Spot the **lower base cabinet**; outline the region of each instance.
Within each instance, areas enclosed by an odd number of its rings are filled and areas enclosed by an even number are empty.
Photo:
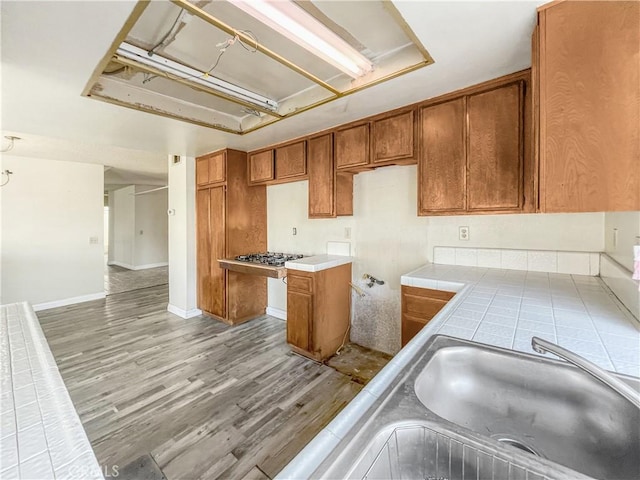
[[[402,286],[401,295],[402,314],[401,339],[403,348],[441,309],[442,309],[456,293],[417,287]]]
[[[350,323],[351,296],[350,292],[351,272],[351,263],[315,272],[307,272],[287,269],[287,341],[293,351],[318,361],[322,361],[333,355],[344,341],[348,341],[348,330]]]

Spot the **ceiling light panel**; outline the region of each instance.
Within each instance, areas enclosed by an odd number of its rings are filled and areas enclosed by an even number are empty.
[[[372,62],[315,18],[292,2],[284,0],[275,1],[259,0],[228,0],[233,5],[265,24],[282,35],[353,78],[362,77],[373,70]]]
[[[365,2],[355,1],[211,0],[207,2],[192,0],[174,0],[159,2],[140,1],[87,85],[83,94],[121,105],[231,132],[244,134],[348,94],[433,63],[427,52],[406,25],[391,2],[372,0]]]

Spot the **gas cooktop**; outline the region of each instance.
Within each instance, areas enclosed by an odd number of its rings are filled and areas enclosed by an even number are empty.
[[[255,253],[244,255],[235,256],[235,260],[243,262],[260,264],[274,266],[280,266],[284,267],[285,262],[298,259],[303,258],[303,255],[297,254],[292,254],[269,252],[262,253]]]

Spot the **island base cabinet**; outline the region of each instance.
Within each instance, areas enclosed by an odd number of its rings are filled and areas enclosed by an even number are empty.
[[[442,309],[456,293],[417,287],[402,286],[401,295],[402,322],[401,329],[401,342],[403,347]]]
[[[349,340],[347,333],[350,323],[351,296],[350,292],[351,272],[351,263],[316,272],[307,272],[287,269],[287,341],[294,352],[319,361],[323,361],[332,356],[343,343]]]

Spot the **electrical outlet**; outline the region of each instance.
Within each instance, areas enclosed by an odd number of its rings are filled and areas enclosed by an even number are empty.
[[[89,243],[92,244],[99,244],[99,237],[95,236],[91,236],[90,238],[89,236]]]
[[[292,235],[295,235],[293,236],[297,235],[297,228],[295,227],[293,227],[292,231]]]
[[[618,242],[618,230],[619,229],[615,228],[613,230],[613,248],[617,248]]]
[[[346,239],[350,239],[351,237],[351,228],[349,227],[345,227],[344,232],[344,238]]]
[[[469,227],[467,226],[460,226],[459,229],[459,240],[468,241],[470,236],[469,231]]]

